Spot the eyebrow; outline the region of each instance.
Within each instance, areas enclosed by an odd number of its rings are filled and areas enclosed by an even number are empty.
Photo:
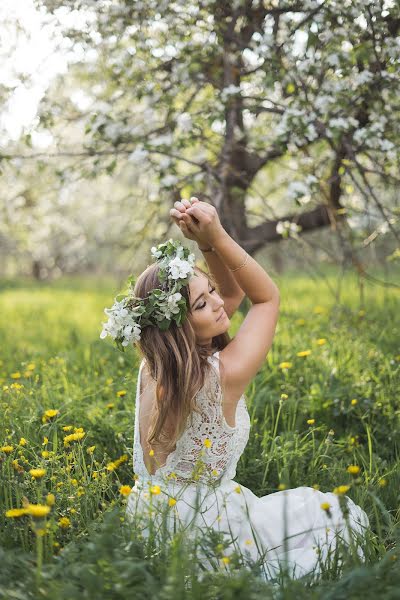
[[[193,309],[195,305],[199,299],[203,296],[204,296],[204,292],[200,294],[197,299],[193,302],[192,307]],[[212,288],[211,282],[208,282],[209,286],[211,286]]]

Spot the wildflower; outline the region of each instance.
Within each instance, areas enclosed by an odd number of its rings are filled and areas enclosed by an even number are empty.
[[[46,472],[46,470],[42,468],[39,468],[35,469],[30,469],[29,472],[31,476],[35,479],[38,479],[44,476]]]
[[[94,451],[96,447],[95,445],[91,446],[87,448],[87,453],[89,454],[93,454]]]
[[[25,446],[27,443],[26,439],[22,437],[21,436],[19,443],[20,446]]]
[[[387,484],[387,480],[384,478],[380,478],[378,482],[378,485],[381,487],[385,487]]]
[[[128,496],[130,493],[132,488],[128,485],[122,485],[119,490],[120,494],[124,496]]]
[[[109,471],[114,471],[117,467],[116,463],[114,462],[110,462],[106,465],[106,469]]]
[[[315,423],[315,419],[308,419],[307,422],[308,425],[314,425]]]
[[[116,392],[117,397],[121,397],[125,396],[127,392],[125,391],[127,390],[120,390]]]
[[[35,363],[30,363],[27,365],[27,369],[30,370],[34,370],[36,366]]]
[[[283,491],[281,490],[285,490],[287,486],[285,484],[281,483],[278,486],[278,490]]]
[[[153,485],[155,486],[151,486],[150,491],[150,493],[157,495],[160,494],[161,490],[159,486],[157,485]]]
[[[321,314],[326,312],[326,309],[323,307],[318,305],[318,306],[315,307],[313,312],[316,314]]]
[[[106,408],[110,410],[114,408],[115,404],[113,403],[108,403],[106,406]]]
[[[81,487],[79,487],[77,492],[77,496],[80,497],[86,494],[85,493],[85,492],[83,488]]]
[[[245,544],[247,545],[251,545],[253,543],[251,539],[247,539],[246,541],[245,539]]]
[[[19,390],[23,388],[25,386],[22,384],[16,383],[12,383],[10,387],[12,389],[14,389]]]
[[[64,432],[65,431],[67,432],[72,430],[73,428],[73,426],[71,425],[67,426],[63,426],[62,428]]]
[[[50,410],[46,410],[43,416],[47,419],[51,419],[58,415],[59,414],[59,410],[55,409],[48,409]]]
[[[84,437],[85,433],[83,432],[75,432],[77,433],[73,433],[64,437],[64,446],[70,445],[69,444],[69,442],[74,441],[78,441],[82,439]]]
[[[58,522],[59,527],[63,528],[61,529],[66,529],[70,527],[71,523],[69,518],[67,517],[61,517]]]
[[[168,502],[169,506],[171,506],[171,507],[175,505],[176,503],[176,499],[172,498],[170,498]]]
[[[321,508],[322,509],[327,512],[329,512],[329,511],[331,507],[330,503],[328,502],[324,502],[320,504]]]
[[[347,471],[349,474],[356,475],[360,472],[360,467],[356,465],[351,465],[347,467]]]
[[[284,400],[288,399],[288,395],[284,393],[282,393],[280,397],[282,401],[283,400]]]
[[[83,433],[84,431],[85,430],[81,427],[78,428],[74,427],[74,433]]]
[[[333,493],[334,493],[338,495],[344,495],[350,488],[350,486],[348,485],[341,485],[335,488],[334,487]]]
[[[318,491],[320,489],[320,485],[319,484],[315,484],[311,487],[314,487],[312,488]]]
[[[212,445],[212,441],[210,439],[206,438],[204,441],[204,445],[208,448],[210,448]]]
[[[215,469],[212,470],[212,475],[217,477],[219,474],[217,470]]]
[[[282,362],[279,364],[279,368],[282,369],[288,369],[292,367],[292,363],[290,362]]]
[[[152,456],[150,457],[154,456],[154,451],[152,448],[149,452],[149,456]]]
[[[46,504],[49,506],[53,506],[55,503],[55,495],[52,493],[48,493],[46,497]]]
[[[10,454],[14,449],[14,447],[10,445],[6,445],[1,447],[0,446],[0,451],[5,452],[3,453]]]
[[[300,318],[296,320],[296,324],[301,326],[302,325],[306,324],[305,323],[305,319],[301,318]]]
[[[26,509],[24,508],[12,508],[14,509],[10,509],[5,512],[5,516],[8,518],[14,518],[22,516],[27,514]]]
[[[28,503],[26,507],[26,514],[28,514],[36,518],[42,518],[46,516],[50,511],[51,510],[49,506],[37,504],[37,505]]]
[[[41,452],[42,457],[46,459],[47,458],[49,457],[50,453],[49,451],[45,450]]]
[[[21,377],[21,373],[18,371],[10,374],[11,378],[16,379],[22,378]]]
[[[319,338],[321,339],[317,339],[316,342],[319,345],[323,345],[325,344],[327,340],[324,338]]]
[[[352,399],[351,401],[351,405],[355,406],[358,402],[358,400],[356,399]]]
[[[311,350],[306,350],[304,351],[299,352],[298,351],[297,356],[302,357],[303,357],[307,356],[311,354]]]
[[[107,384],[105,385],[111,385],[112,381],[113,383],[113,378],[108,378],[105,383]]]
[[[74,478],[70,480],[70,482],[73,486],[77,487],[75,486],[78,486],[78,480]]]
[[[49,442],[48,438],[46,437],[44,437],[42,444],[43,445],[47,445]]]
[[[30,378],[28,377],[32,376],[33,372],[34,371],[28,370],[27,369],[24,373],[24,377],[26,378]]]
[[[224,564],[229,564],[230,560],[230,558],[226,556],[223,556],[221,559]]]

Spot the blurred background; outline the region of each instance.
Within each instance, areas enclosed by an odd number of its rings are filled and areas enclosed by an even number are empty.
[[[381,288],[399,289],[400,240],[399,165],[400,9],[393,0],[341,2],[314,0],[280,2],[273,0],[196,1],[132,0],[2,0],[0,8],[1,58],[0,81],[0,254],[0,277],[5,286],[18,279],[71,284],[71,278],[123,280],[129,273],[138,273],[151,262],[150,247],[171,237],[184,238],[168,214],[175,200],[194,195],[215,205],[226,231],[275,275],[303,272],[317,280],[332,272],[336,283],[345,272],[354,272],[361,291],[364,281]]]

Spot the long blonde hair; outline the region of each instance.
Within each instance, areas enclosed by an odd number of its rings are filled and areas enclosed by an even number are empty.
[[[156,384],[156,404],[151,415],[149,431],[146,441],[151,447],[162,443],[168,452],[172,450],[184,429],[189,415],[194,411],[199,412],[195,402],[195,395],[203,386],[212,367],[207,359],[212,353],[223,349],[231,339],[227,331],[212,338],[211,349],[197,344],[195,333],[188,318],[186,317],[179,328],[173,320],[168,330],[164,331],[152,325],[143,328],[140,341],[135,343],[141,355],[146,359],[148,371]],[[145,299],[154,288],[164,289],[158,277],[159,265],[155,263],[147,267],[138,278],[133,291],[137,297]],[[190,289],[188,285],[181,288],[180,292],[187,302],[188,314],[192,313],[190,305]],[[195,270],[203,274],[218,291],[218,287],[214,278],[196,265]],[[167,426],[168,420],[173,416],[176,424],[173,430]]]

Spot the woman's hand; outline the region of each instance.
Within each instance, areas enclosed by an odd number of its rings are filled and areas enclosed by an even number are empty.
[[[202,248],[212,246],[214,242],[224,230],[221,224],[215,207],[205,202],[199,201],[196,197],[192,197],[190,202],[184,199],[174,203],[174,208],[170,210],[170,215],[179,227],[186,238],[196,241],[198,246]]]

